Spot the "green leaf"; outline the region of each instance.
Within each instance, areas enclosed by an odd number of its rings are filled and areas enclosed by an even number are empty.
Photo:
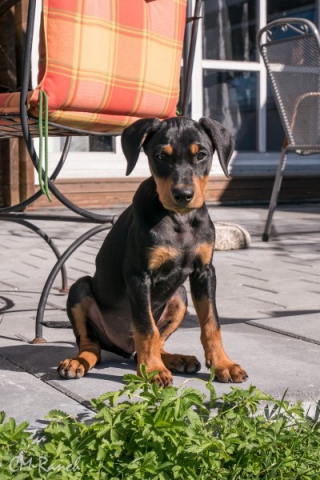
[[[123,380],[125,383],[136,382],[134,381],[141,382],[142,382],[142,378],[136,374],[128,373],[123,376]]]
[[[217,398],[216,390],[215,389],[211,382],[207,382],[206,384],[206,388],[208,389],[210,394],[209,407],[212,408],[215,406],[215,402]]]
[[[186,415],[190,422],[190,425],[194,428],[201,428],[203,424],[197,412],[196,412],[192,410],[188,410],[186,414]]]
[[[144,380],[148,380],[148,376],[146,366],[145,364],[141,364],[140,367],[140,371],[141,375]]]
[[[210,368],[210,377],[207,383],[212,383],[215,378],[215,370],[214,365],[211,365]]]
[[[185,387],[182,391],[180,396],[181,398],[190,400],[193,404],[202,406],[204,402],[206,396],[194,388],[190,387]]]
[[[45,418],[52,419],[56,419],[61,420],[66,419],[70,419],[71,417],[70,415],[62,411],[54,409],[54,410],[49,411],[49,412],[45,417]]]

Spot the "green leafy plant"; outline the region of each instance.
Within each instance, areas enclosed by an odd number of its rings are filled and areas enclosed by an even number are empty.
[[[300,404],[290,405],[285,399],[275,400],[252,386],[245,390],[233,386],[229,393],[217,398],[213,383],[214,371],[206,384],[210,400],[197,389],[187,386],[187,380],[179,387],[170,386],[164,389],[150,381],[157,372],[147,375],[146,370],[142,365],[142,378],[132,374],[124,375],[125,385],[120,391],[107,393],[91,401],[97,416],[88,424],[79,422],[74,418],[60,411],[50,411],[50,424],[36,437],[26,431],[28,424],[25,422],[18,426],[12,418],[5,422],[4,413],[0,418],[0,480],[14,479],[104,479],[149,480],[194,479],[198,480],[295,479],[318,479],[320,475],[320,438],[318,413],[311,419]]]

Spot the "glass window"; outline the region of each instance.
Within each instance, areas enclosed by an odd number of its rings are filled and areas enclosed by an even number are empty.
[[[257,93],[259,77],[258,73],[245,71],[245,62],[243,71],[229,71],[203,70],[204,90],[204,99],[203,103],[204,115],[214,118],[227,126],[235,134],[237,151],[255,151],[257,147],[257,118],[258,114]],[[203,9],[203,59],[251,62],[257,60],[257,51],[256,42],[258,15],[258,0],[204,0]],[[266,0],[267,22],[284,17],[300,17],[316,22],[316,0]],[[279,151],[282,145],[284,137],[284,132],[270,87],[268,85],[266,111],[266,130],[267,151]]]
[[[315,6],[316,2],[311,0],[268,0],[267,7],[268,23],[276,19],[283,17],[299,17],[308,19],[315,22]]]
[[[271,88],[268,83],[267,94],[267,147],[267,151],[273,152],[276,151],[280,151],[284,141],[285,134],[277,109]]]
[[[257,89],[257,72],[217,71],[204,69],[203,81],[204,93],[204,103],[203,108],[204,116],[210,117],[220,122],[228,128],[236,136],[236,149],[242,151],[256,151],[257,125],[257,111],[256,107]]]
[[[70,147],[70,152],[111,152],[115,151],[114,140],[114,136],[105,135],[99,136],[94,135],[90,136],[73,136]],[[65,138],[61,138],[58,145],[56,142],[52,143],[52,152],[61,151],[63,147],[65,142]]]
[[[256,61],[256,0],[205,0],[203,8],[203,50],[205,59],[244,61]]]
[[[92,135],[93,136],[89,136],[89,151],[94,152],[110,152],[114,151],[114,146],[113,137],[109,135],[98,136]]]

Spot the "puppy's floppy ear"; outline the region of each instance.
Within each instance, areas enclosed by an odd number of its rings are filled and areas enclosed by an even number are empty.
[[[155,131],[160,127],[161,123],[158,119],[154,118],[145,118],[137,121],[125,129],[122,134],[121,138],[122,148],[126,158],[127,162],[127,166],[126,175],[128,176],[133,170],[137,162],[139,155],[141,146],[143,145],[146,140],[148,135]]]
[[[233,153],[235,145],[234,136],[222,125],[218,122],[207,118],[200,118],[199,123],[203,128],[212,141],[213,145],[217,151],[219,160],[224,173],[228,178],[229,176],[227,167]]]

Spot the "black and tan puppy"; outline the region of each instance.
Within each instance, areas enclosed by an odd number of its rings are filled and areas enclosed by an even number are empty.
[[[148,372],[156,370],[160,373],[154,379],[165,386],[172,382],[172,372],[193,373],[200,369],[200,362],[193,356],[167,353],[164,349],[165,340],[175,332],[183,320],[187,307],[187,296],[183,284],[189,277],[193,301],[201,328],[201,341],[204,349],[206,366],[215,366],[216,378],[222,382],[241,382],[247,379],[246,372],[229,358],[223,349],[216,305],[216,279],[212,259],[214,249],[215,231],[204,202],[204,198],[214,151],[216,150],[223,170],[227,175],[227,166],[234,148],[233,136],[218,122],[205,118],[197,122],[185,117],[176,117],[161,122],[156,119],[142,119],[125,129],[122,136],[122,147],[128,163],[127,175],[135,168],[141,146],[147,155],[152,176],[142,183],[135,194],[132,205],[123,212],[106,238],[96,258],[96,271],[93,278],[88,276],[80,279],[71,287],[67,303],[68,315],[72,324],[79,348],[78,358],[62,360],[58,368],[60,375],[66,378],[80,378],[100,360],[101,348],[128,357],[136,351],[139,374],[141,364],[145,364]]]

